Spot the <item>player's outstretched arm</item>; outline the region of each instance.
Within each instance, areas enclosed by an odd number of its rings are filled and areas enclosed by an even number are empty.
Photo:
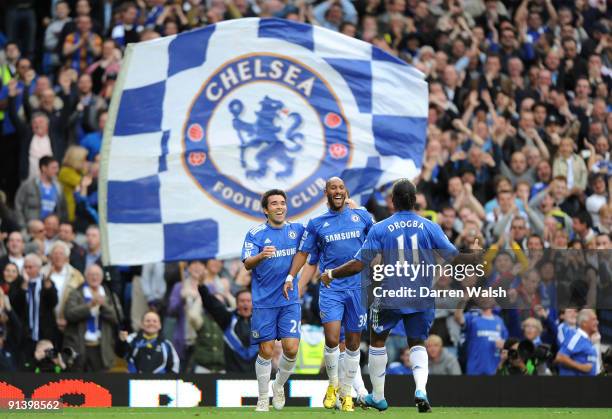
[[[276,250],[274,246],[265,246],[262,251],[258,254],[247,258],[243,261],[244,265],[247,270],[251,270],[264,260],[271,257],[275,254]]]
[[[360,272],[364,269],[365,265],[361,260],[354,259],[334,269],[330,269],[326,270],[321,277],[321,280],[327,288],[330,285],[332,280],[337,278],[341,278],[354,275]]]

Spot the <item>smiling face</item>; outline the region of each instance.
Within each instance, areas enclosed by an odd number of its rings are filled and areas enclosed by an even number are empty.
[[[5,267],[3,271],[3,276],[4,280],[8,283],[12,283],[17,278],[19,274],[18,269],[16,265],[12,263],[8,263]]]
[[[12,232],[9,236],[7,245],[9,254],[13,256],[17,256],[22,257],[24,250],[24,243],[23,236],[18,232]]]
[[[344,183],[340,178],[335,177],[328,180],[325,191],[327,199],[330,209],[336,211],[340,210],[344,207],[347,196],[346,189]]]
[[[150,335],[154,335],[158,333],[161,329],[161,323],[159,315],[153,312],[147,312],[143,318],[142,323],[142,329],[145,334]]]
[[[529,318],[523,322],[523,332],[526,339],[533,341],[539,336],[541,332],[540,327],[537,320],[532,318]]]
[[[282,225],[285,221],[287,212],[287,206],[285,197],[281,195],[270,195],[267,199],[267,205],[263,210],[269,221],[273,226],[278,226]]]
[[[40,137],[45,137],[48,133],[48,121],[47,117],[43,115],[35,116],[32,120],[32,130],[34,134]]]

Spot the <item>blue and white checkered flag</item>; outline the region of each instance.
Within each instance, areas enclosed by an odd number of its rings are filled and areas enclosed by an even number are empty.
[[[104,137],[100,182],[100,209],[105,261],[114,264],[139,264],[149,262],[237,256],[246,230],[263,220],[259,197],[266,190],[279,187],[288,193],[288,218],[302,221],[325,210],[324,183],[329,176],[342,176],[353,195],[369,190],[400,177],[414,178],[420,170],[426,135],[429,93],[421,72],[373,46],[326,29],[285,20],[249,18],[225,22],[173,36],[128,46],[114,93]]]

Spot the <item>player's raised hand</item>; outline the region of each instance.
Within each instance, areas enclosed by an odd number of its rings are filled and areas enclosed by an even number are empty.
[[[288,277],[283,287],[283,294],[285,298],[285,299],[289,300],[289,292],[293,291],[293,279],[289,279],[289,277]]]
[[[470,246],[470,250],[482,250],[482,249],[479,238],[477,236],[474,241]]]
[[[261,254],[266,259],[271,257],[275,255],[276,250],[275,246],[265,246],[262,251]]]

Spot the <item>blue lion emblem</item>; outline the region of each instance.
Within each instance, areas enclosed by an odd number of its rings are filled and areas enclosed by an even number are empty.
[[[255,157],[258,166],[256,169],[246,170],[246,174],[248,178],[256,179],[265,177],[269,169],[269,163],[271,159],[275,159],[284,166],[283,170],[276,173],[276,178],[281,179],[292,176],[294,169],[294,158],[288,153],[295,153],[302,150],[303,134],[297,132],[302,122],[302,116],[294,111],[287,116],[293,121],[284,134],[284,140],[279,137],[282,131],[282,127],[275,124],[278,117],[284,106],[283,102],[266,96],[259,102],[261,107],[256,113],[256,120],[252,123],[244,121],[240,117],[244,109],[244,104],[238,99],[232,100],[229,105],[229,110],[233,116],[232,124],[238,135],[241,143],[240,148],[240,156],[241,166],[246,169],[245,153],[247,149],[261,147]]]

